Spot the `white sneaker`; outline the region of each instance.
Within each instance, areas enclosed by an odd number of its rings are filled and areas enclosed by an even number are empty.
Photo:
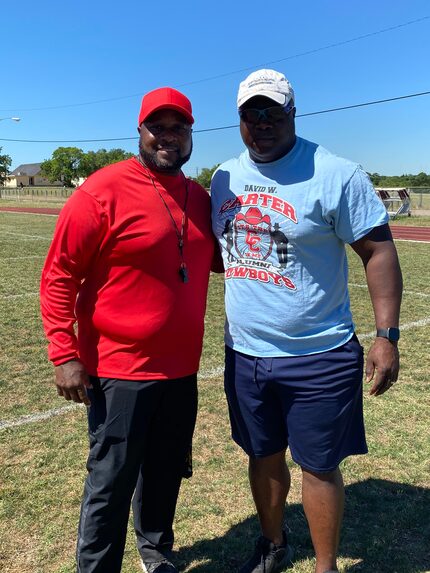
[[[179,573],[176,567],[167,559],[163,559],[162,561],[152,562],[147,562],[145,563],[142,559],[141,562],[144,573]]]

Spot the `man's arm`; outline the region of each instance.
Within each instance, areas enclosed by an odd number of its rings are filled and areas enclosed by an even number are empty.
[[[42,273],[41,284],[41,310],[44,328],[49,342],[49,357],[55,366],[55,382],[58,394],[66,399],[81,403],[90,404],[85,389],[90,386],[88,375],[83,364],[79,361],[77,343],[74,327],[76,321],[75,310],[76,299],[82,282],[99,250],[106,228],[106,216],[99,204],[85,192],[77,190],[62,209]]]
[[[368,287],[375,315],[376,328],[398,327],[403,285],[401,272],[396,249],[394,245],[388,224],[375,228],[362,238],[350,245],[362,260],[366,273]],[[398,379],[399,365],[399,355],[396,342],[392,342],[385,338],[376,337],[369,351],[366,363],[366,378],[369,383],[373,378],[373,384],[369,394],[377,396],[383,394]]]

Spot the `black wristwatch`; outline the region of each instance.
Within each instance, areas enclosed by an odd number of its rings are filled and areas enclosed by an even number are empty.
[[[386,338],[390,341],[392,342],[396,342],[399,340],[400,336],[400,331],[398,328],[394,327],[388,327],[390,328],[382,329],[377,329],[376,334],[377,337],[382,337]]]

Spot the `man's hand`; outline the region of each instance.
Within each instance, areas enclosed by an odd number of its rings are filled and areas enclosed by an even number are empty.
[[[399,370],[399,353],[396,345],[391,342],[387,339],[381,337],[377,337],[369,350],[366,363],[366,382],[374,381],[369,393],[372,395],[379,396],[385,392],[397,381]]]
[[[82,363],[77,360],[72,360],[61,365],[55,367],[55,382],[57,389],[58,396],[62,396],[67,400],[72,400],[77,403],[83,403],[88,406],[90,405],[90,401],[87,395],[86,388],[92,388],[88,375]]]

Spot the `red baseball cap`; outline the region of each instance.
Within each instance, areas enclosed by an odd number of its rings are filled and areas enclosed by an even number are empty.
[[[152,91],[148,93],[143,97],[138,120],[138,127],[151,114],[161,109],[172,109],[177,111],[183,115],[190,124],[194,124],[194,119],[192,115],[192,106],[190,100],[182,93],[172,88],[164,87]]]

